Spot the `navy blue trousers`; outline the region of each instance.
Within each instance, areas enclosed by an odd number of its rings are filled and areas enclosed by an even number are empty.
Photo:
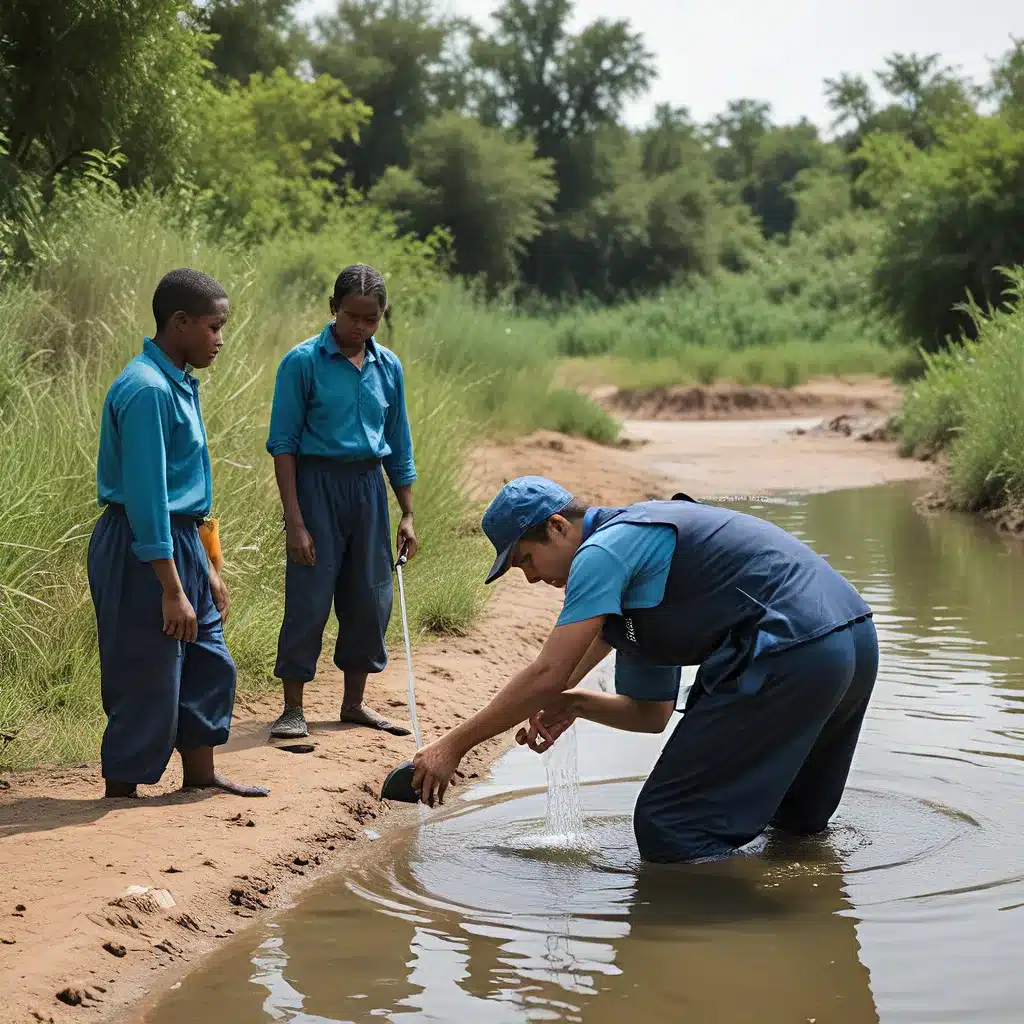
[[[171,526],[175,562],[184,591],[198,618],[198,639],[189,645],[166,636],[163,631],[162,588],[151,565],[140,561],[130,549],[134,539],[124,510],[108,506],[96,524],[89,544],[88,575],[97,621],[101,670],[102,704],[108,720],[101,747],[103,777],[128,784],[153,784],[159,781],[175,749],[184,750],[223,745],[228,739],[236,686],[236,668],[225,643],[220,616],[211,596],[207,558],[195,520],[173,518]]]
[[[692,691],[682,720],[674,731],[639,796],[634,813],[634,831],[643,860],[670,863],[727,855],[759,836],[769,825],[800,834],[823,832],[841,800],[878,669],[878,645],[874,623],[867,618],[811,642],[755,660],[738,680],[718,686],[712,692]]]
[[[388,663],[385,636],[393,604],[392,563],[388,502],[384,477],[379,463],[346,463],[339,460],[300,457],[297,466],[297,495],[305,525],[315,544],[316,565],[307,566],[287,561],[284,616],[279,638],[275,675],[282,680],[310,682],[315,676],[325,628],[333,605],[340,626],[333,659],[339,670],[360,673],[381,673]]]

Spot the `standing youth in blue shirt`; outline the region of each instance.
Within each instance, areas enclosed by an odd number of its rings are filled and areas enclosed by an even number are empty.
[[[661,733],[676,707],[682,665],[700,665],[683,715],[640,793],[634,813],[634,830],[642,858],[665,863],[726,856],[759,836],[770,825],[803,835],[823,831],[840,803],[877,672],[878,647],[871,609],[842,575],[798,539],[763,519],[686,499],[646,502],[618,509],[588,508],[551,480],[527,476],[508,483],[488,508],[482,526],[498,552],[488,583],[517,565],[529,580],[566,589],[561,616],[536,661],[514,677],[483,710],[416,754],[413,783],[426,803],[441,799],[460,760],[469,749],[529,718],[530,724],[516,739],[543,752],[578,717],[624,730]],[[615,695],[574,688],[612,649],[616,649]]]
[[[283,682],[284,710],[270,730],[274,738],[297,738],[309,734],[303,710],[304,684],[314,679],[332,602],[340,625],[333,662],[345,675],[340,721],[405,735],[410,731],[388,721],[362,702],[368,674],[382,672],[387,663],[385,637],[393,602],[389,512],[382,465],[403,514],[397,532],[397,550],[412,559],[418,548],[413,521],[412,485],[416,479],[410,428],[405,403],[403,369],[397,356],[375,340],[375,333],[389,306],[382,274],[363,264],[347,267],[337,278],[329,307],[335,320],[284,356],[277,374],[267,447],[273,458],[284,513],[287,549],[284,614],[275,673]]]
[[[223,637],[222,622],[228,614],[228,592],[216,569],[209,563],[198,530],[212,508],[212,478],[206,435],[199,403],[199,384],[188,367],[207,368],[219,353],[230,304],[222,287],[208,275],[182,268],[168,273],[157,286],[152,303],[157,332],[111,385],[103,409],[97,470],[99,502],[104,508],[89,542],[88,575],[97,619],[103,704],[108,720],[100,752],[107,797],[135,797],[138,784],[158,783],[176,747],[181,755],[185,788],[217,788],[241,796],[266,796],[266,789],[239,785],[224,779],[214,768],[214,748],[227,742],[235,695],[236,669]]]

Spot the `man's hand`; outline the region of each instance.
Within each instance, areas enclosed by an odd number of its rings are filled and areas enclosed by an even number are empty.
[[[436,800],[439,804],[443,804],[446,790],[464,754],[443,737],[418,751],[413,760],[414,772],[412,783],[413,788],[419,792],[421,801],[433,807]]]
[[[404,549],[408,561],[416,555],[419,545],[414,529],[412,513],[402,516],[397,532],[396,543],[396,549],[400,557]]]
[[[165,590],[162,599],[162,609],[165,634],[181,642],[192,643],[197,639],[198,631],[197,619],[194,609],[182,590],[172,591]]]
[[[214,603],[220,614],[222,623],[226,623],[230,612],[230,600],[227,587],[217,570],[211,567],[209,574],[210,588]]]
[[[528,746],[536,753],[543,754],[552,746],[557,739],[573,725],[578,715],[575,699],[576,694],[570,692],[559,698],[549,707],[531,716],[528,726],[519,729],[515,737],[518,744]]]
[[[301,565],[314,566],[316,562],[315,549],[313,539],[301,521],[297,523],[286,523],[286,545],[287,555],[290,560]]]

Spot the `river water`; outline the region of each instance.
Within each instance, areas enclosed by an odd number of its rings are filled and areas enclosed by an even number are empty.
[[[408,809],[409,826],[369,845],[363,859],[193,974],[146,1018],[152,1024],[405,1021],[481,1022],[561,1021],[696,1024],[1017,1024],[1024,1019],[1024,641],[1022,551],[978,524],[952,517],[922,517],[912,508],[912,487],[892,486],[741,504],[807,540],[851,579],[874,608],[882,650],[880,674],[846,796],[828,836],[797,842],[769,837],[760,854],[717,864],[653,869],[639,864],[629,819],[637,791],[667,737],[632,736],[580,722],[554,768],[556,780],[580,776],[579,809],[563,788],[549,801],[543,759],[519,748],[502,757],[488,778],[443,810]],[[564,836],[550,834],[560,803],[583,818]],[[587,685],[610,686],[607,668]]]

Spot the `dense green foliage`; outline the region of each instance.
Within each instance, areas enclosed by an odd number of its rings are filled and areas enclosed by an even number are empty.
[[[812,235],[795,234],[788,243],[773,242],[745,274],[721,272],[686,289],[677,289],[610,310],[576,311],[558,319],[558,349],[567,356],[615,356],[633,361],[645,359],[662,360],[661,383],[672,383],[671,377],[709,382],[723,375],[724,364],[734,367],[727,375],[751,383],[793,384],[813,374],[890,371],[895,361],[896,334],[892,325],[871,303],[868,279],[881,229],[874,220],[849,215]]]
[[[65,171],[76,171],[91,151],[122,150],[128,157],[124,175],[137,182],[149,176],[164,182],[170,180],[186,160],[195,126],[192,119],[203,94],[203,56],[209,41],[195,29],[191,0],[69,0],[63,4],[41,3],[36,0],[7,0],[0,8],[0,131],[9,139],[9,162],[15,170],[49,179]]]
[[[402,227],[425,237],[441,227],[453,233],[454,271],[471,277],[481,273],[491,285],[503,285],[518,280],[518,263],[527,242],[535,237],[557,191],[549,162],[535,159],[531,143],[508,140],[502,131],[448,112],[425,122],[410,138],[410,168],[390,167],[369,194],[381,207],[392,211]],[[475,230],[482,221],[490,226],[486,233]]]
[[[870,82],[843,72],[823,83],[840,135],[829,141],[808,121],[779,125],[766,102],[739,97],[706,124],[696,123],[683,105],[662,105],[646,128],[633,132],[622,125],[623,106],[644,94],[655,78],[654,56],[625,17],[575,24],[573,0],[502,0],[487,26],[452,16],[439,0],[341,0],[311,23],[299,21],[297,0],[81,0],[60,6],[13,0],[0,15],[0,222],[8,239],[49,200],[58,178],[87,175],[101,154],[117,153],[116,182],[176,189],[220,229],[256,241],[287,231],[320,229],[327,211],[357,190],[391,212],[403,229],[435,242],[447,237],[450,268],[469,279],[483,278],[493,294],[512,285],[519,300],[622,302],[754,267],[781,251],[765,244],[819,231],[852,213],[872,212],[890,233],[866,279],[911,344],[934,348],[972,323],[952,310],[969,294],[982,303],[998,300],[998,266],[1022,262],[1020,154],[1024,147],[1024,51],[1017,40],[983,83],[968,81],[934,54],[893,53]]]
[[[325,75],[306,83],[278,68],[266,77],[259,71],[250,76],[245,86],[230,81],[223,90],[210,90],[197,118],[197,131],[189,165],[189,181],[199,190],[201,202],[212,221],[228,231],[256,241],[287,231],[321,228],[330,215],[337,194],[329,175],[341,162],[332,149],[333,140],[356,137],[370,113],[361,101],[352,101],[343,84]]]
[[[252,74],[270,75],[279,68],[295,73],[306,54],[308,37],[295,18],[295,0],[250,0],[240,3],[235,0],[208,0],[194,8],[197,25],[212,39],[209,57],[215,68],[213,77],[224,83],[236,82],[247,83]]]
[[[932,350],[963,332],[974,333],[975,321],[957,307],[969,296],[984,306],[998,304],[1006,282],[1001,270],[1024,262],[1024,134],[1002,118],[976,118],[965,130],[943,132],[937,145],[926,153],[914,150],[901,154],[898,177],[886,202],[890,208],[888,238],[873,276],[885,304],[902,322],[906,335]]]

